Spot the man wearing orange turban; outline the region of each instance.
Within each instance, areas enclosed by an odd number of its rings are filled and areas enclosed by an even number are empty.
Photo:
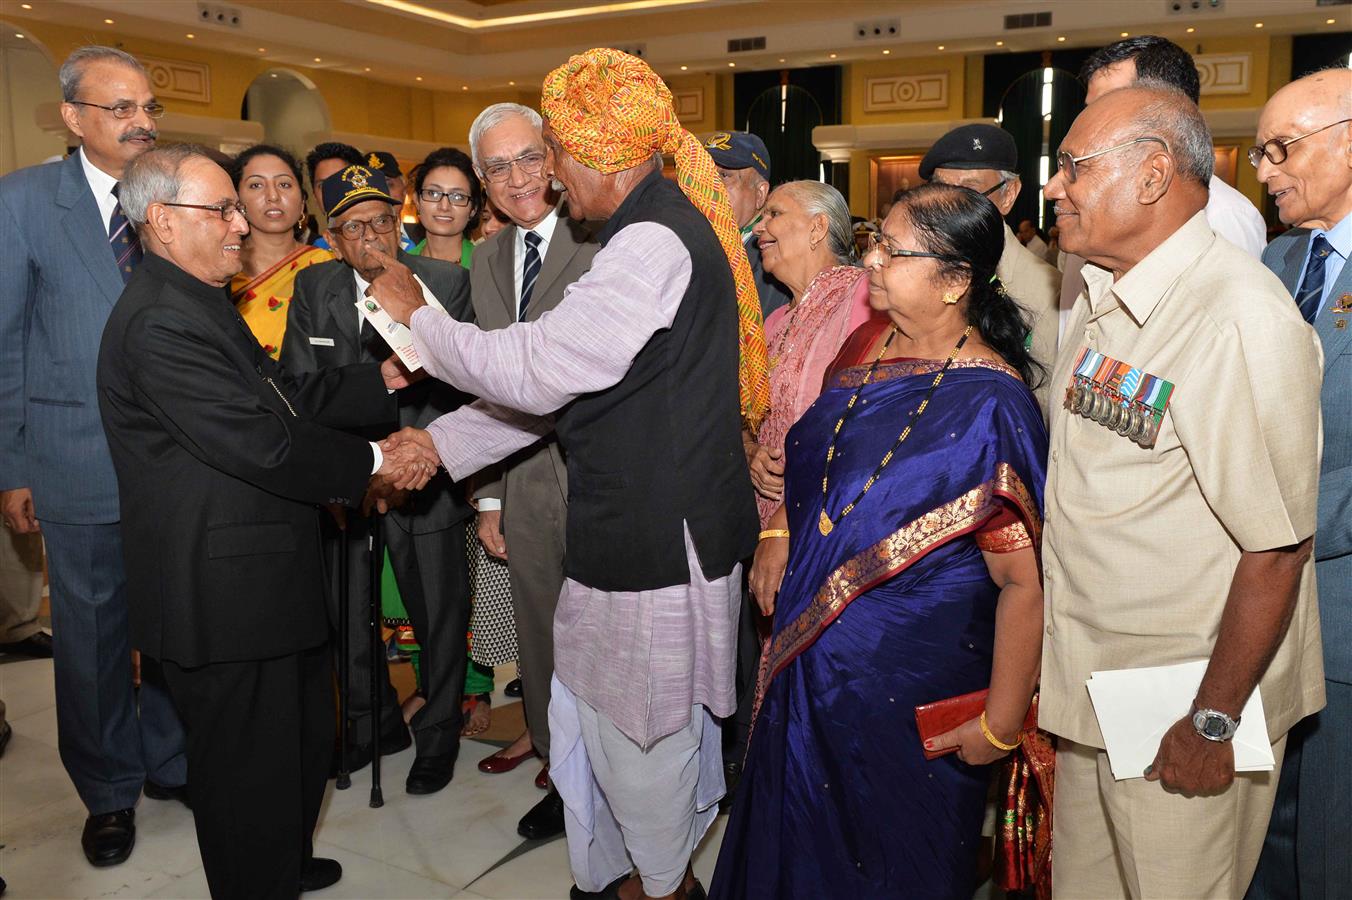
[[[727,197],[708,152],[676,119],[669,90],[643,61],[612,49],[597,49],[575,56],[545,79],[542,104],[550,174],[567,193],[570,216],[604,222],[591,271],[572,285],[557,308],[536,320],[485,333],[423,305],[420,287],[395,259],[372,285],[372,295],[394,320],[411,325],[415,349],[429,373],[481,398],[418,431],[408,428],[398,437],[431,446],[457,481],[554,431],[568,460],[567,576],[555,616],[555,677],[550,708],[551,776],[563,802],[576,897],[704,897],[689,868],[691,852],[712,823],[724,788],[719,729],[714,719],[735,712],[734,655],[742,599],[740,562],[755,549],[758,521],[741,441],[742,423],[756,425],[765,410],[765,357],[758,298]],[[662,177],[663,153],[675,156],[676,182]]]

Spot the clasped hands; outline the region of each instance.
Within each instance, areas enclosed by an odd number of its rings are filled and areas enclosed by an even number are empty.
[[[362,505],[363,514],[369,514],[372,508],[382,514],[403,504],[411,490],[421,490],[436,473],[441,463],[431,436],[425,430],[407,427],[390,435],[379,444],[383,457],[381,467],[371,478]]]

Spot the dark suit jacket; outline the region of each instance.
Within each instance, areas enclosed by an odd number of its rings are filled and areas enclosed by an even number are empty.
[[[124,286],[108,241],[105,224],[76,152],[63,161],[23,168],[0,179],[0,336],[0,490],[31,487],[40,519],[69,524],[113,523],[119,519],[117,482],[100,421],[95,386],[95,368],[104,326]]]
[[[280,357],[283,367],[294,373],[316,372],[330,367],[385,360],[392,352],[380,337],[367,329],[368,341],[363,341],[358,325],[356,284],[351,266],[337,260],[308,267],[297,276]],[[404,505],[390,513],[390,519],[406,531],[418,534],[444,530],[474,514],[461,489],[442,471],[421,491],[414,491]],[[469,273],[457,264],[399,253],[398,258],[419,277],[454,318],[468,322],[475,321],[470,300]],[[398,425],[425,428],[429,423],[472,398],[441,382],[429,377],[398,393]],[[366,438],[377,441],[387,435],[366,431]]]
[[[1319,485],[1318,512],[1314,554],[1327,679],[1352,685],[1352,313],[1333,313],[1334,308],[1352,309],[1352,261],[1344,266],[1314,324],[1324,352],[1324,368],[1321,398],[1324,443]],[[1262,260],[1294,295],[1309,250],[1310,230],[1293,229],[1276,238],[1265,250]]]
[[[504,521],[513,508],[529,513],[551,501],[558,507],[567,501],[567,469],[556,438],[552,433],[545,440],[510,457],[492,471],[499,476],[480,485],[475,496],[502,499]],[[519,264],[515,252],[518,227],[512,224],[475,248],[471,269],[472,297],[477,323],[485,330],[504,328],[517,321],[515,273]],[[565,202],[555,214],[558,218],[526,312],[526,321],[533,321],[559,304],[567,287],[587,273],[600,246],[590,227],[569,218]]]
[[[271,658],[320,645],[329,635],[316,504],[357,502],[365,489],[374,458],[367,440],[335,429],[393,421],[396,407],[375,365],[352,366],[294,378],[265,354],[229,300],[227,290],[206,285],[163,258],[148,254],[127,286],[104,331],[97,369],[100,409],[119,484],[133,646],[157,658],[192,667],[215,662]]]

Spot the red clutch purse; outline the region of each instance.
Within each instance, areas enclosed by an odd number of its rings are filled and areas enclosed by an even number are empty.
[[[979,717],[984,709],[989,689],[982,690],[914,707],[915,715],[920,739],[923,747],[924,742],[943,734],[972,719]],[[1022,730],[1036,729],[1036,703],[1031,703]],[[956,751],[957,747],[952,747],[934,751],[923,749],[926,759],[933,759]]]

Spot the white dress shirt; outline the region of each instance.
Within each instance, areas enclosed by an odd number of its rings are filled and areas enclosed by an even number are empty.
[[[98,206],[105,232],[108,233],[111,216],[118,203],[118,199],[112,193],[118,183],[117,179],[98,168],[90,161],[82,148],[78,151],[85,176]]]
[[[514,293],[517,307],[519,311],[523,279],[523,265],[526,251],[525,234],[527,230],[533,231],[540,236],[539,253],[542,263],[547,254],[551,239],[559,218],[558,210],[554,209],[532,229],[526,229],[516,226],[514,240]]]

